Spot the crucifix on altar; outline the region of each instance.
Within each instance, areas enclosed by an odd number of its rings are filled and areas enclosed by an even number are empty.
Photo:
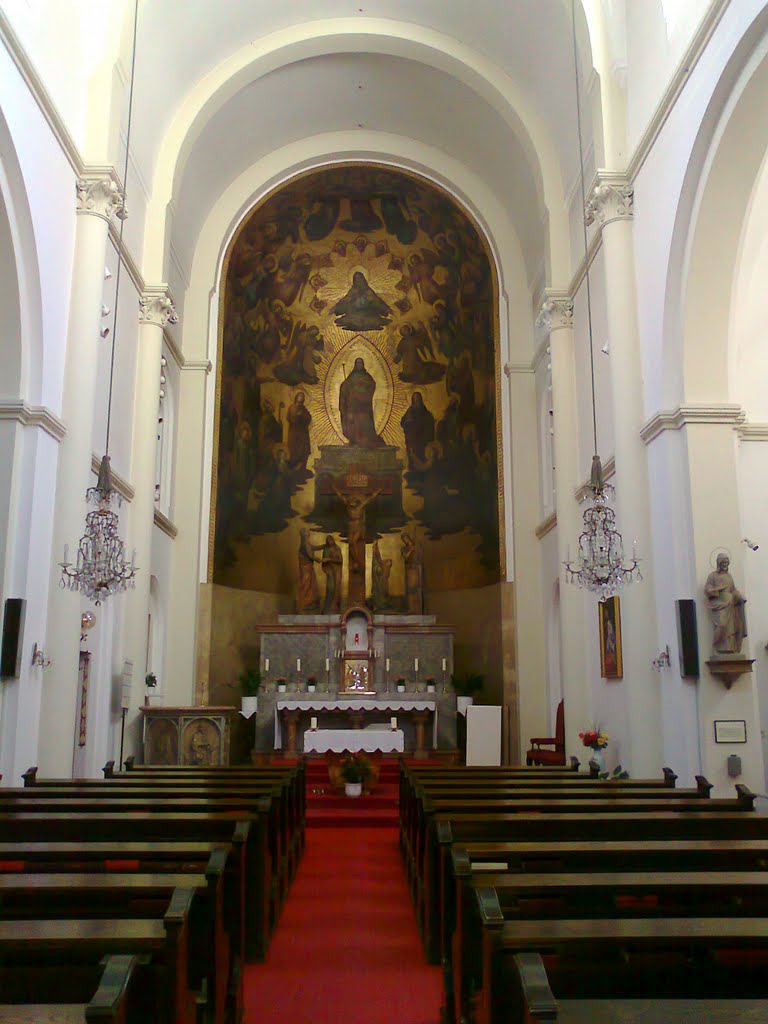
[[[382,488],[365,493],[354,490],[347,484],[342,491],[334,484],[333,489],[345,506],[348,518],[347,532],[348,542],[348,586],[347,599],[348,605],[364,605],[366,601],[366,507],[382,493]]]

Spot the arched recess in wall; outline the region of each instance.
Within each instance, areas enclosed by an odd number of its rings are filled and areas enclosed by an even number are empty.
[[[240,225],[225,260],[222,281],[214,467],[211,576],[217,600],[225,589],[260,595],[272,611],[323,610],[328,594],[324,574],[303,594],[298,555],[302,528],[317,552],[332,535],[342,552],[346,603],[350,550],[349,505],[353,492],[368,497],[364,548],[367,602],[379,611],[405,611],[403,537],[408,532],[422,549],[427,607],[460,592],[500,586],[504,561],[497,275],[484,237],[454,199],[424,179],[377,164],[344,164],[303,175],[271,193]]]
[[[22,175],[8,125],[0,110],[0,365],[3,369],[2,398],[22,398],[28,402],[39,403],[42,372],[42,317],[38,266],[32,221]]]
[[[743,231],[752,196],[768,145],[768,8],[754,22],[736,49],[715,90],[691,154],[675,225],[666,293],[664,343],[665,379],[676,382],[677,402],[733,402],[729,369],[729,345],[735,268],[738,263]]]

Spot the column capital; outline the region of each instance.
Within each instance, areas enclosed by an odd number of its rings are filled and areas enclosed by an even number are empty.
[[[598,222],[601,227],[616,220],[631,220],[633,216],[634,189],[625,173],[602,170],[598,170],[591,184],[585,203],[585,218],[588,225]]]
[[[121,220],[126,219],[125,195],[113,178],[103,174],[90,175],[86,174],[76,180],[76,213],[97,216],[109,222],[113,216]]]
[[[179,319],[174,305],[167,288],[163,286],[156,289],[148,289],[139,298],[139,323],[148,324],[163,328],[177,323]]]
[[[562,329],[573,329],[574,299],[566,292],[553,289],[545,289],[543,301],[535,322],[536,326],[543,329],[549,333]]]

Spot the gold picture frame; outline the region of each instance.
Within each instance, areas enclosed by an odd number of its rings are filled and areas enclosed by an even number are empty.
[[[622,643],[621,634],[620,604],[618,596],[614,596],[598,603],[601,673],[602,677],[608,679],[623,679]]]

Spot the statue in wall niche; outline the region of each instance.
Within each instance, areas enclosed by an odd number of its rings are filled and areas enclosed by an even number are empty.
[[[744,638],[747,634],[745,612],[746,599],[736,587],[729,571],[730,560],[727,554],[719,553],[716,560],[716,569],[709,574],[704,588],[714,628],[713,649],[715,655],[740,654]]]
[[[407,614],[422,615],[423,601],[423,588],[422,565],[423,554],[421,546],[418,541],[408,532],[403,532],[401,536],[401,550],[404,562],[405,576],[405,601]]]
[[[298,613],[303,614],[315,612],[320,608],[320,595],[315,566],[316,559],[313,551],[324,549],[324,544],[315,545],[311,543],[310,532],[307,528],[302,528],[300,532],[300,540],[298,554],[298,566],[299,572],[296,604]]]
[[[341,611],[343,555],[341,549],[333,536],[328,534],[322,552],[322,566],[326,579],[326,589],[323,607],[323,614],[333,614]]]
[[[341,385],[339,392],[339,409],[343,433],[352,447],[373,448],[384,445],[384,441],[376,432],[373,409],[373,398],[376,387],[376,383],[372,375],[366,370],[363,358],[357,356],[352,370]]]
[[[386,608],[389,604],[389,582],[392,564],[392,560],[382,558],[378,540],[373,544],[372,559],[372,603],[374,610],[380,610]]]

